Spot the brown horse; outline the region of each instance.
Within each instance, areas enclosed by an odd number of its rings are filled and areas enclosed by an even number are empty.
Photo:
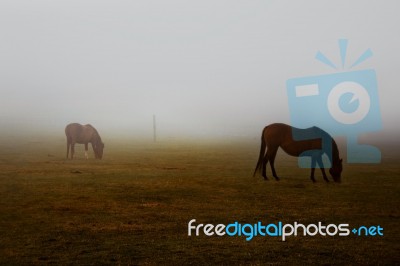
[[[280,147],[289,155],[298,157],[301,156],[311,156],[311,180],[315,183],[314,174],[316,163],[318,163],[325,181],[329,182],[325,172],[322,160],[322,154],[327,154],[332,166],[329,171],[335,182],[341,182],[342,163],[342,159],[339,158],[339,152],[335,141],[328,133],[317,127],[313,127],[305,129],[298,129],[282,123],[275,123],[264,128],[261,139],[261,145],[259,157],[253,176],[255,176],[257,170],[262,170],[262,175],[267,181],[266,166],[269,160],[272,172],[272,173],[276,180],[279,180],[274,167],[274,163],[278,148]]]
[[[75,143],[81,144],[85,144],[85,156],[88,160],[88,143],[91,142],[93,150],[95,154],[95,159],[102,159],[103,154],[104,144],[101,140],[100,136],[95,128],[89,124],[83,125],[76,123],[72,123],[67,125],[65,129],[65,133],[67,138],[67,159],[69,156],[69,150],[71,146],[71,158],[72,160],[75,152],[74,147]]]

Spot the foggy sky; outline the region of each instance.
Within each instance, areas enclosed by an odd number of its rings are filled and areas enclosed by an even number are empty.
[[[213,0],[193,1],[179,0],[107,1],[103,0],[89,1],[76,0],[60,1],[10,1],[0,0],[0,125],[2,130],[14,127],[23,127],[29,130],[42,126],[46,129],[61,130],[70,122],[91,123],[99,129],[110,132],[124,131],[144,135],[152,133],[152,116],[156,115],[159,134],[165,136],[177,134],[208,135],[258,135],[264,126],[275,121],[290,123],[286,90],[286,80],[296,77],[334,73],[336,72],[314,58],[317,51],[321,51],[336,63],[340,61],[337,39],[345,38],[349,40],[347,61],[353,61],[369,47],[375,55],[353,70],[376,69],[384,131],[397,130],[398,101],[400,45],[399,29],[400,21],[398,1],[249,1]]]

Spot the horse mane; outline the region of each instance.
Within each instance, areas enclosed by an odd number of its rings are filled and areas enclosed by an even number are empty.
[[[337,145],[334,139],[332,137],[332,163],[331,161],[332,165],[333,165],[338,162],[340,161],[339,154],[338,146]]]
[[[89,127],[93,130],[94,134],[97,139],[97,141],[101,142],[101,138],[97,130],[90,124],[87,124],[84,126]]]
[[[329,138],[332,144],[331,156],[328,155],[330,154],[327,154],[329,159],[330,159],[332,166],[335,164],[339,163],[340,159],[339,156],[339,152],[337,144],[334,138],[328,133],[324,130],[318,127],[314,126],[309,129],[312,129],[317,130],[321,132],[328,138]]]
[[[86,124],[85,127],[89,127],[93,129],[93,130],[97,132],[97,130],[90,124]]]

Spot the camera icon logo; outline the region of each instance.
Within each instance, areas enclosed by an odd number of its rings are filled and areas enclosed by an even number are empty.
[[[365,144],[358,144],[358,138],[360,134],[381,130],[382,126],[379,103],[377,82],[375,70],[371,69],[365,70],[342,72],[324,75],[295,78],[287,80],[287,91],[291,122],[294,127],[304,128],[318,126],[333,136],[345,136],[347,139],[347,163],[379,163],[381,159],[381,155],[380,150],[373,146]],[[339,45],[342,58],[342,65],[344,68],[347,44],[347,40],[339,40]],[[371,56],[372,52],[368,48],[350,68],[359,64]],[[321,53],[317,52],[316,59],[336,69],[338,68]],[[306,157],[299,157],[299,166],[303,168],[309,168],[311,159]],[[293,130],[293,138],[296,140],[304,140],[314,138],[310,136],[299,135]],[[328,154],[322,158],[324,165],[330,167],[330,162],[331,154]],[[330,151],[330,147],[325,147],[324,151]]]
[[[354,82],[347,81],[338,84],[331,90],[328,96],[328,108],[329,112],[336,121],[343,124],[355,124],[361,121],[365,118],[368,113],[370,109],[370,98],[368,93],[365,88],[358,83]],[[353,95],[351,101],[350,99],[349,105],[353,103],[355,100],[359,100],[358,107],[354,111],[350,112],[344,111],[346,107],[342,108],[339,103],[341,97],[346,94],[350,94]]]

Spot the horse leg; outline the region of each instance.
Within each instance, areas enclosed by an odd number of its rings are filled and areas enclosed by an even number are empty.
[[[275,170],[274,163],[276,156],[278,148],[273,148],[275,149],[270,149],[267,153],[267,155],[270,150],[271,152],[269,154],[270,168],[271,166],[272,173],[274,177],[277,181],[279,181],[279,177],[277,175]]]
[[[69,152],[70,146],[71,144],[69,140],[67,140],[67,154],[66,156],[67,160],[69,156]]]
[[[75,151],[74,147],[75,143],[73,141],[71,144],[71,159],[73,159]]]
[[[85,158],[88,159],[88,143],[85,143]]]
[[[311,175],[310,177],[313,183],[317,182],[316,181],[314,177],[316,162],[316,160],[315,156],[312,156],[311,159]]]
[[[326,175],[324,167],[322,160],[322,155],[317,158],[317,163],[319,164],[323,177],[326,182],[330,182],[329,181]]]

